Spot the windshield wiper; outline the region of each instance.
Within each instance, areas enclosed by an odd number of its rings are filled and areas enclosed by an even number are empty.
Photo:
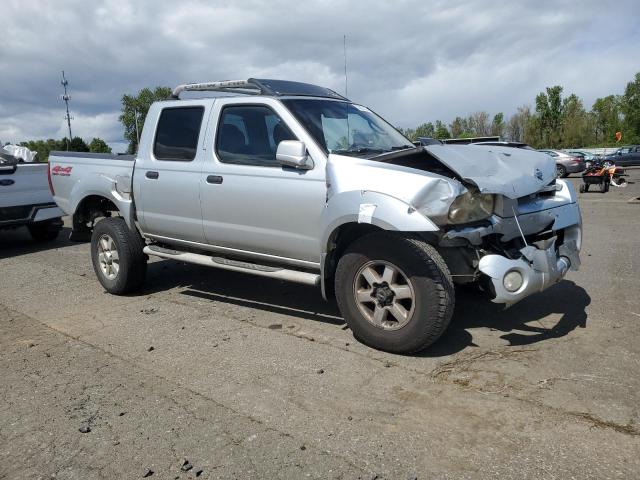
[[[347,155],[354,154],[359,154],[380,153],[384,153],[386,150],[378,148],[362,147],[357,148],[343,149],[338,150],[334,150],[330,153],[337,154]]]
[[[391,147],[390,151],[394,151],[407,149],[412,148],[416,148],[415,145],[412,145],[406,144],[404,145]]]
[[[395,146],[390,148],[392,149],[384,150],[378,155],[372,158],[376,158],[380,157],[401,151],[413,149],[416,149],[416,146],[412,145],[404,145],[400,146]]]

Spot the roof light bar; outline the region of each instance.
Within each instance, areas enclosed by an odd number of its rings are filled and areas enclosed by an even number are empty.
[[[263,93],[263,90],[260,85],[250,80],[230,80],[213,82],[182,84],[177,86],[172,93],[172,98],[178,99],[181,92],[186,91],[220,91],[235,92],[242,91],[239,93],[258,94]]]
[[[232,80],[198,83],[183,84],[178,86],[173,90],[172,95],[173,99],[179,99],[179,95],[185,91],[214,91],[252,95],[282,96],[286,95],[320,97],[347,100],[346,98],[332,90],[314,85],[299,82],[250,78],[245,80]]]

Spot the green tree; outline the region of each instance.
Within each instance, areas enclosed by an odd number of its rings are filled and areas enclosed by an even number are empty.
[[[626,143],[635,143],[640,142],[640,71],[635,76],[633,81],[629,82],[626,87],[624,93],[621,98],[620,104],[620,108],[624,116],[623,127],[623,140]]]
[[[590,134],[588,127],[588,116],[585,110],[582,102],[574,93],[563,100],[562,107],[562,118],[560,148],[577,148],[591,143]]]
[[[434,137],[435,133],[435,129],[434,125],[430,122],[427,122],[422,124],[417,127],[415,131],[416,137]]]
[[[462,138],[466,136],[469,136],[470,132],[469,123],[467,118],[463,118],[458,115],[449,126],[450,132],[452,138]]]
[[[93,153],[111,153],[112,151],[105,141],[100,138],[94,137],[89,145],[89,151]]]
[[[489,114],[485,111],[478,111],[471,114],[467,119],[470,136],[485,136],[490,133]]]
[[[526,105],[517,108],[517,112],[510,117],[505,129],[505,134],[507,138],[513,141],[524,142],[525,140],[525,130],[531,116],[530,106]]]
[[[40,162],[47,162],[50,152],[58,150],[64,151],[67,150],[67,139],[60,140],[50,139],[45,140],[34,140],[22,142],[19,144],[26,147],[33,151],[37,152],[36,160]]]
[[[128,153],[135,153],[137,150],[137,128],[140,134],[149,109],[152,103],[170,98],[172,92],[171,88],[159,86],[152,90],[149,88],[145,88],[139,91],[137,95],[123,95],[121,101],[121,114],[119,118],[124,127],[124,136],[129,142]]]
[[[491,129],[491,135],[496,136],[502,137],[503,133],[505,129],[504,114],[500,112],[494,115],[490,129]]]
[[[73,137],[69,143],[68,151],[81,152],[90,152],[89,147],[83,139],[79,137]],[[64,138],[63,143],[66,147],[66,142],[68,142],[68,138]]]
[[[593,127],[594,143],[610,143],[614,142],[616,132],[622,129],[621,97],[614,95],[610,95],[606,97],[596,99],[592,107],[591,116]]]
[[[440,139],[446,139],[451,138],[451,136],[447,128],[443,122],[439,120],[436,120],[435,125],[435,129],[434,133],[433,138]]]
[[[536,96],[536,113],[539,119],[540,133],[540,143],[552,148],[559,148],[561,144],[561,133],[560,129],[562,122],[563,107],[562,96],[563,87],[558,85],[546,88],[546,93],[542,92]]]
[[[548,147],[548,146],[543,139],[542,128],[540,117],[538,115],[532,114],[526,119],[526,123],[524,127],[523,137],[523,141],[528,144],[534,148],[539,148]]]

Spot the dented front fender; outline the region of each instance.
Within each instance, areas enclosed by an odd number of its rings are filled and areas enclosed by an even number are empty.
[[[321,224],[323,253],[327,252],[327,245],[332,233],[342,225],[349,223],[357,223],[372,224],[385,230],[413,232],[433,232],[439,230],[438,226],[413,206],[401,199],[379,192],[362,190],[343,192],[331,197],[327,203],[321,218]]]

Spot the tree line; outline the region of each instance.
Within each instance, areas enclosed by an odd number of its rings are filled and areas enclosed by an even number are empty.
[[[439,139],[458,138],[467,138],[481,136],[499,136],[506,140],[524,142],[535,148],[567,148],[612,146],[616,144],[616,132],[621,132],[622,136],[621,143],[628,144],[640,143],[640,71],[627,85],[622,95],[610,95],[596,99],[589,111],[586,110],[582,101],[577,95],[573,94],[563,97],[563,87],[559,85],[548,87],[536,96],[534,110],[528,105],[521,106],[506,121],[503,112],[491,116],[487,111],[479,111],[464,117],[457,116],[448,126],[439,120],[422,124],[414,128],[400,129],[410,140],[415,140],[419,137],[430,137]]]
[[[36,160],[42,162],[47,162],[51,151],[70,151],[81,152],[104,153],[111,153],[111,149],[104,140],[94,137],[88,145],[82,138],[76,136],[70,140],[66,137],[60,140],[53,139],[41,140],[33,140],[22,142],[19,144],[25,147],[32,151],[37,152]]]

